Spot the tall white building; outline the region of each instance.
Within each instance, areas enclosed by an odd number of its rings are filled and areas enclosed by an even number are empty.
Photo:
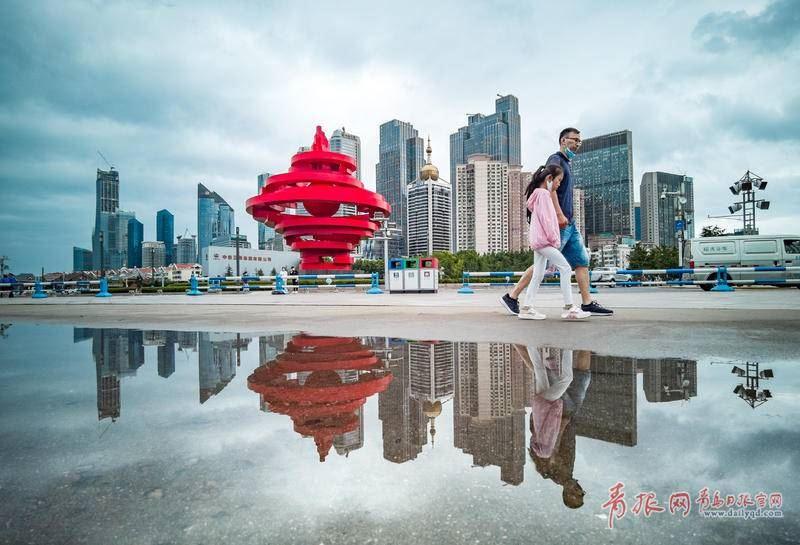
[[[166,265],[166,249],[164,241],[148,241],[142,243],[142,267],[161,267]]]
[[[360,138],[356,135],[349,133],[343,128],[334,130],[329,141],[330,151],[341,153],[350,156],[355,160],[356,166],[356,171],[352,174],[361,181],[361,145]],[[355,205],[345,204],[341,205],[337,215],[344,216],[353,215],[357,212]]]
[[[408,184],[407,199],[408,220],[407,225],[408,256],[427,256],[436,251],[451,251],[451,186],[447,181],[440,178],[438,168],[431,163],[431,156],[432,150],[429,138],[426,150],[427,154],[427,159],[416,180]]]
[[[456,251],[474,250],[481,254],[505,251],[509,250],[509,231],[506,224],[509,210],[508,179],[508,162],[491,160],[488,154],[475,154],[467,157],[467,164],[456,165],[456,210]]]

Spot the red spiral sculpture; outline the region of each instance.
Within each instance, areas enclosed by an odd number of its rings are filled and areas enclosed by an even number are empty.
[[[382,196],[364,188],[363,183],[352,175],[356,168],[355,160],[347,155],[330,151],[328,141],[321,127],[317,126],[312,149],[294,154],[289,172],[270,176],[259,194],[246,200],[246,210],[258,221],[264,223],[283,235],[291,248],[301,254],[300,270],[352,270],[353,259],[350,254],[364,238],[371,238],[380,226],[369,218],[379,212],[388,218],[391,208]],[[334,216],[342,204],[356,205],[356,214],[351,216]],[[296,209],[301,202],[310,216],[291,214],[286,211]]]
[[[295,431],[305,437],[314,437],[320,461],[324,461],[332,445],[335,436],[355,430],[360,423],[355,411],[365,403],[367,398],[386,389],[393,378],[391,373],[385,370],[375,353],[355,338],[321,337],[302,335],[293,337],[285,352],[272,361],[255,370],[247,379],[249,389],[260,394],[262,403],[267,403],[271,411],[291,417]],[[338,371],[358,370],[358,379],[353,382],[343,382]],[[309,373],[304,381],[299,378],[287,379],[286,373]]]

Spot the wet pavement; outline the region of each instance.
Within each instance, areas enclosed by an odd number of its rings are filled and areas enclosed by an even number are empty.
[[[0,332],[0,543],[534,543],[729,543],[733,542],[796,543],[798,534],[800,377],[797,353],[789,348],[759,354],[767,332],[729,336],[747,357],[737,358],[696,341],[677,350],[632,351],[623,339],[575,347],[539,337],[527,343],[417,339],[378,336],[331,336],[284,330],[127,329],[6,322]]]

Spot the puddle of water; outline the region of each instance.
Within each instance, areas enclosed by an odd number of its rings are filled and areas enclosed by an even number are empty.
[[[773,543],[796,542],[799,491],[796,478],[800,379],[796,361],[731,362],[707,358],[637,359],[556,347],[365,337],[320,337],[297,332],[267,334],[72,328],[19,324],[2,329],[0,346],[0,472],[4,497],[0,533],[3,542],[81,543],[187,543],[231,541],[239,543],[352,543],[585,542],[727,542],[758,538]]]

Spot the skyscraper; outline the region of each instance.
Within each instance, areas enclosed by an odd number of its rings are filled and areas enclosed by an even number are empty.
[[[507,251],[509,247],[509,231],[507,226],[509,205],[508,163],[491,160],[487,154],[476,154],[467,158],[467,164],[457,166],[455,187],[456,201],[455,214],[457,218],[456,231],[456,251],[474,250],[480,254]]]
[[[642,240],[642,225],[641,202],[634,202],[634,238],[637,242]]]
[[[438,168],[431,163],[431,156],[432,150],[429,139],[427,149],[427,159],[418,176],[408,187],[408,202],[407,206],[408,220],[408,256],[427,256],[437,251],[451,251],[451,186],[447,181],[440,178]]]
[[[633,237],[634,223],[634,215],[633,204],[634,200],[633,175],[632,133],[628,130],[621,131],[584,140],[572,162],[572,174],[577,188],[584,190],[585,198],[586,233],[588,237],[607,234],[619,237]]]
[[[196,239],[195,235],[189,235],[186,233],[182,236],[178,235],[177,240],[176,263],[181,264],[193,264],[197,263]]]
[[[677,248],[678,242],[676,237],[675,222],[679,214],[679,204],[677,195],[665,195],[664,199],[660,198],[663,193],[672,193],[683,192],[687,201],[682,206],[684,217],[687,221],[686,232],[686,239],[694,238],[694,219],[693,178],[683,175],[660,172],[648,172],[643,174],[640,189],[642,242],[651,246],[671,246]]]
[[[469,156],[476,154],[487,154],[491,160],[513,165],[521,165],[521,122],[518,99],[513,95],[497,97],[495,104],[495,113],[487,116],[479,113],[468,116],[468,124],[450,135],[450,180],[456,181],[456,166],[467,164]],[[455,213],[452,219],[452,234],[455,245],[457,233],[456,224],[458,219]],[[452,199],[455,204],[458,199],[458,189],[454,183]]]
[[[356,178],[361,179],[362,170],[361,169],[361,142],[359,136],[346,132],[344,127],[333,131],[329,141],[330,151],[346,154],[355,160],[357,168],[354,174]]]
[[[111,216],[119,207],[119,172],[112,168],[108,171],[97,169],[96,186],[96,208],[95,223],[92,240],[93,269],[110,268],[109,250],[108,241],[109,220]],[[101,232],[103,240],[103,250],[101,254],[100,246]]]
[[[156,222],[157,232],[156,240],[164,242],[166,254],[165,255],[166,264],[168,265],[175,262],[175,257],[173,254],[173,249],[175,237],[174,234],[174,215],[164,208],[157,212]]]
[[[413,181],[423,165],[423,142],[413,124],[395,119],[380,125],[379,161],[376,165],[376,189],[387,201],[391,207],[391,219],[403,233],[400,237],[393,239],[389,246],[389,257],[404,255],[408,253],[407,234],[407,193],[408,183]]]
[[[198,256],[203,256],[206,248],[216,243],[230,244],[231,236],[235,233],[234,220],[234,210],[221,196],[205,187],[202,183],[198,183],[198,250]],[[200,263],[207,271],[208,263]]]
[[[360,138],[356,135],[349,133],[343,128],[334,130],[329,142],[330,147],[330,151],[341,153],[352,157],[356,163],[356,170],[353,175],[360,180],[362,172],[361,167],[361,145]],[[342,204],[337,214],[343,216],[353,215],[357,212],[355,205],[349,204]]]
[[[520,358],[515,358],[513,345],[500,343],[463,343],[455,343],[454,446],[473,456],[473,464],[482,467],[490,465],[499,466],[501,481],[518,486],[523,481],[525,460],[525,411],[524,366]]]
[[[147,241],[142,243],[142,266],[149,268],[153,267],[155,268],[165,266],[166,256],[166,252],[164,243],[160,241]]]
[[[107,232],[105,239],[104,250],[107,254],[109,266],[114,269],[117,269],[124,266],[128,266],[128,224],[131,219],[135,219],[135,213],[124,211],[119,209],[115,212],[108,215]]]
[[[142,267],[142,254],[143,232],[143,224],[135,218],[131,218],[128,222],[128,233],[127,237],[128,247],[127,255],[128,267]]]
[[[508,216],[506,223],[508,229],[509,251],[516,252],[530,250],[528,234],[529,226],[527,219],[527,203],[525,197],[525,190],[532,179],[533,173],[522,171],[520,165],[509,165],[508,170]]]

